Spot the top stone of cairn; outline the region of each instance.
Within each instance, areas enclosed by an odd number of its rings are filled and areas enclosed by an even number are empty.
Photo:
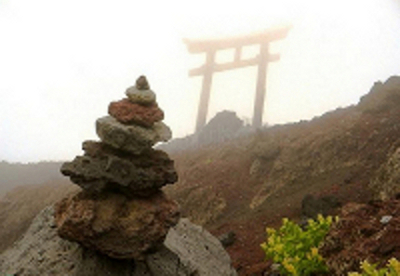
[[[129,87],[125,92],[128,98],[132,103],[136,103],[145,106],[154,104],[156,101],[156,97],[155,93],[151,90],[148,82],[145,76],[140,76],[136,81],[136,82],[135,86]]]

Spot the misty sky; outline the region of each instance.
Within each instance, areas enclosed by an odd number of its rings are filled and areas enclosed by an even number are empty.
[[[400,0],[341,0],[219,1],[215,0],[189,1],[129,1],[73,0],[68,1],[46,0],[0,0],[0,160],[26,162],[44,160],[68,160],[81,153],[81,144],[84,140],[96,139],[94,123],[97,118],[107,115],[108,102],[124,98],[125,89],[133,84],[139,75],[145,74],[157,96],[158,103],[165,113],[165,121],[171,128],[175,137],[181,137],[194,131],[201,86],[201,77],[188,78],[188,70],[201,65],[205,57],[188,54],[182,39],[226,36],[257,31],[280,25],[293,25],[287,38],[271,47],[273,51],[281,54],[281,60],[268,67],[267,102],[265,106],[264,121],[273,124],[310,119],[332,109],[357,103],[360,96],[368,92],[375,81],[384,81],[392,75],[400,75]],[[256,81],[256,67],[214,74],[208,119],[224,109],[235,110],[240,118],[250,119],[252,115]],[[217,55],[217,61],[227,61],[233,57],[230,50]],[[257,55],[257,48],[249,47],[244,50],[244,55],[251,57]]]

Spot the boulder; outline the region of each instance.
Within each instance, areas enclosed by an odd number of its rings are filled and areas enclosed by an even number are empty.
[[[127,89],[125,93],[129,100],[133,103],[135,103],[146,106],[147,105],[151,105],[155,103],[156,101],[156,97],[155,93],[151,90],[149,89],[143,90],[139,89],[135,86],[132,86]]]
[[[149,149],[140,155],[133,155],[111,147],[104,143],[91,141],[84,141],[83,148],[85,152],[84,156],[78,156],[71,162],[65,162],[61,168],[61,172],[65,175],[70,177],[71,181],[90,192],[99,192],[116,190],[120,191],[129,196],[148,196],[156,192],[164,185],[175,183],[178,179],[174,166],[174,162],[170,159],[166,153],[160,150]]]
[[[132,103],[129,99],[123,99],[116,102],[112,102],[109,104],[108,111],[109,114],[120,122],[124,124],[135,124],[146,127],[151,127],[156,122],[162,121],[164,118],[164,114],[162,110],[158,106],[156,103],[147,106],[143,106],[136,103]]]
[[[137,269],[132,276],[153,275],[164,276],[183,276],[187,275],[212,276],[236,276],[237,274],[231,265],[231,261],[229,256],[222,246],[218,239],[212,235],[202,227],[193,224],[187,219],[181,219],[178,224],[170,230],[165,241],[165,249],[147,257],[145,261],[141,263],[137,262]]]
[[[135,125],[125,125],[119,122],[114,118],[110,116],[106,116],[96,120],[96,130],[97,134],[103,142],[108,144],[116,148],[128,151],[134,154],[140,154],[145,150],[151,147],[158,142],[167,141],[173,136],[168,126],[161,122],[156,122],[152,127],[148,128]]]
[[[0,255],[0,271],[11,275],[26,276],[40,276],[44,275],[53,276],[63,275],[74,276],[142,276],[146,275],[169,276],[188,276],[192,275],[205,276],[233,276],[237,275],[231,264],[229,256],[216,239],[204,229],[191,223],[186,219],[182,219],[175,227],[171,228],[163,245],[158,252],[146,256],[143,261],[113,259],[81,246],[77,243],[62,239],[57,234],[53,213],[54,207],[48,207],[37,216],[23,238],[12,247]]]
[[[68,240],[78,242],[86,247],[100,252],[113,258],[122,259],[143,259],[145,255],[157,249],[164,241],[169,229],[178,223],[180,213],[178,205],[174,201],[167,199],[161,191],[147,198],[128,198],[122,194],[114,193],[104,193],[95,195],[82,191],[82,192],[64,199],[56,205],[55,218],[58,233],[60,237]]]

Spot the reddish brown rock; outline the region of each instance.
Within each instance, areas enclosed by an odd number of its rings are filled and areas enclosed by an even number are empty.
[[[122,259],[143,259],[145,255],[156,250],[162,245],[170,227],[175,226],[178,222],[180,214],[178,205],[174,201],[167,199],[161,191],[146,199],[138,198],[129,199],[122,194],[112,193],[106,193],[95,195],[83,191],[75,195],[64,199],[56,205],[55,218],[58,234],[61,237],[68,240],[78,242],[84,246],[98,251],[113,258]]]
[[[116,102],[112,102],[109,104],[108,111],[109,115],[115,118],[120,122],[124,124],[135,124],[140,125],[146,127],[151,127],[156,122],[158,122],[164,119],[164,114],[162,110],[158,107],[157,102],[147,106],[144,106],[136,103],[132,103],[129,99],[123,99]]]
[[[369,204],[364,204],[350,203],[343,207],[340,217],[340,221],[332,228],[325,239],[324,244],[320,251],[321,254],[325,259],[328,266],[331,270],[331,275],[347,275],[348,272],[355,271],[359,271],[361,261],[367,260],[371,263],[376,263],[381,267],[385,265],[389,259],[393,257],[400,260],[400,200],[392,200],[390,201],[376,201]]]

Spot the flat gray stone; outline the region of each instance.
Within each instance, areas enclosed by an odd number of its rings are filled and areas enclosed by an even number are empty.
[[[172,138],[172,133],[169,127],[162,122],[156,122],[152,127],[148,128],[136,125],[126,125],[119,122],[114,118],[110,116],[106,116],[96,120],[96,130],[97,134],[102,141],[118,149],[121,149],[136,154],[140,154],[145,150],[152,147],[154,145],[159,142],[165,142]]]
[[[143,105],[150,105],[156,102],[156,97],[155,93],[152,90],[148,89],[144,90],[140,90],[135,86],[131,86],[133,87],[128,88],[125,93],[130,101],[133,103],[135,103]]]

